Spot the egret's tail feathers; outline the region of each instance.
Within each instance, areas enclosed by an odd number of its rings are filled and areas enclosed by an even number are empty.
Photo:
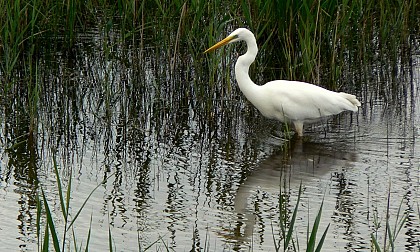
[[[350,94],[342,92],[338,93],[344,98],[351,102],[355,108],[354,110],[357,110],[357,107],[361,106],[361,104],[359,100],[357,99],[355,95]]]

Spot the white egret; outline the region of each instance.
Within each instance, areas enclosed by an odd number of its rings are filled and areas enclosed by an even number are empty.
[[[322,118],[340,113],[344,111],[357,111],[359,106],[361,105],[357,98],[353,95],[341,92],[334,92],[312,84],[297,81],[279,80],[271,81],[263,85],[256,85],[250,78],[248,73],[250,65],[254,62],[258,51],[256,40],[254,34],[250,31],[244,28],[238,28],[228,36],[205,51],[207,53],[227,44],[240,41],[245,41],[247,45],[247,52],[239,57],[235,65],[235,75],[240,89],[249,101],[266,117],[272,119],[276,119],[284,123],[293,124],[296,132],[299,137],[303,136],[303,127],[304,123],[310,123],[318,121]]]

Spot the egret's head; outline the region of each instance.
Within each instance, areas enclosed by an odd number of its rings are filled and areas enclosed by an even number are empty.
[[[234,31],[228,36],[224,39],[214,45],[206,50],[204,53],[206,53],[214,50],[220,47],[230,43],[235,42],[242,40],[246,40],[245,38],[250,35],[253,36],[251,32],[245,28],[239,28]]]

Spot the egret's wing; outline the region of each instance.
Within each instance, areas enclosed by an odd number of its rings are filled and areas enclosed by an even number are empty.
[[[308,83],[292,81],[274,81],[266,84],[268,91],[274,93],[270,97],[275,97],[276,101],[272,101],[275,105],[277,110],[284,114],[285,117],[291,120],[301,120],[299,121],[311,120],[336,114],[346,110],[354,110],[354,105],[347,99],[340,94]]]

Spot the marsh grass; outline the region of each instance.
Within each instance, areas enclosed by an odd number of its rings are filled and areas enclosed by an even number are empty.
[[[293,234],[296,228],[296,220],[299,206],[303,191],[302,190],[302,184],[301,184],[298,191],[296,204],[290,218],[287,208],[287,202],[283,196],[279,196],[279,206],[280,212],[279,217],[280,231],[280,235],[277,239],[273,231],[273,236],[274,246],[276,251],[299,251],[303,244],[296,238],[296,239],[293,238]],[[316,244],[316,239],[318,232],[322,212],[323,204],[323,200],[320,207],[313,224],[311,231],[309,232],[310,227],[308,223],[307,230],[306,251],[321,251],[323,245],[329,229],[330,223],[324,231],[320,240]]]
[[[97,232],[97,230],[92,230],[92,224],[93,214],[91,214],[90,219],[88,233],[79,241],[77,237],[81,235],[75,233],[74,225],[84,208],[95,191],[114,175],[113,173],[105,179],[92,190],[74,215],[71,214],[70,208],[71,204],[72,180],[72,175],[70,172],[67,187],[63,187],[61,175],[54,155],[53,158],[53,165],[56,181],[57,191],[59,198],[59,203],[60,207],[58,213],[62,215],[62,219],[64,224],[63,228],[57,227],[55,219],[59,216],[55,216],[51,208],[45,192],[41,185],[40,192],[37,196],[36,207],[36,232],[38,244],[38,251],[50,251],[51,243],[54,251],[89,251],[89,248],[92,232]],[[152,251],[156,245],[159,251],[172,251],[167,243],[163,240],[164,236],[160,236],[157,240],[151,243],[147,246],[142,246],[139,241],[139,251]],[[108,233],[108,251],[118,251],[118,247],[113,238],[111,229],[111,225],[108,225],[107,235]],[[86,240],[84,244],[82,240]],[[109,216],[108,221],[110,224]]]
[[[247,1],[242,1],[242,8],[237,16],[243,16],[246,23],[256,34],[262,53],[258,62],[279,62],[281,66],[273,65],[278,70],[277,75],[272,78],[300,79],[323,85],[333,89],[343,88],[339,82],[343,73],[349,66],[349,61],[354,62],[371,56],[368,51],[382,51],[384,55],[395,51],[393,61],[397,63],[398,53],[407,43],[408,34],[418,33],[419,25],[411,22],[418,19],[419,4],[412,1],[343,1],[339,2],[327,1],[305,1],[283,1],[279,2],[255,1],[251,4]]]
[[[2,55],[1,74],[5,84],[2,88],[8,93],[13,83],[14,70],[21,67],[22,58],[39,57],[41,52],[45,53],[47,48],[67,50],[74,46],[78,34],[96,26],[108,33],[112,31],[120,32],[120,43],[134,44],[136,40],[140,40],[140,48],[144,48],[145,43],[156,43],[166,56],[172,71],[185,62],[178,56],[187,53],[197,58],[204,58],[201,54],[203,50],[235,28],[241,26],[249,27],[256,35],[260,50],[257,67],[253,72],[263,72],[265,76],[254,76],[262,82],[280,78],[303,80],[316,83],[334,89],[341,89],[344,84],[340,83],[342,75],[348,68],[351,62],[355,62],[371,56],[369,51],[380,51],[383,58],[391,57],[394,63],[399,61],[401,48],[409,42],[407,38],[419,31],[418,13],[420,5],[416,0],[402,1],[380,0],[335,2],[331,1],[239,1],[221,5],[219,0],[207,1],[198,0],[190,1],[177,0],[168,2],[160,1],[95,1],[91,0],[83,2],[73,0],[50,2],[46,4],[41,0],[19,0],[0,2],[0,55]],[[213,70],[221,63],[224,69],[230,69],[230,60],[219,61],[210,59],[206,68],[199,59],[192,62],[198,73],[208,74],[210,85],[214,85],[214,76],[221,73]],[[224,82],[230,81],[231,74],[226,72]],[[358,87],[345,87],[352,90]],[[278,71],[270,71],[273,67]],[[199,89],[198,82],[195,88]]]
[[[112,175],[103,181],[94,188],[87,197],[74,216],[71,213],[70,208],[71,204],[72,180],[72,174],[69,174],[69,179],[67,182],[67,187],[64,188],[57,163],[53,155],[53,164],[60,207],[58,213],[61,213],[64,224],[63,228],[58,228],[55,220],[59,216],[55,216],[51,208],[45,192],[41,185],[40,192],[37,196],[36,207],[36,232],[38,244],[38,251],[50,251],[51,243],[54,251],[89,251],[90,240],[92,232],[97,232],[97,230],[92,230],[92,213],[90,217],[89,228],[85,238],[86,240],[85,245],[77,239],[78,234],[75,233],[74,225],[93,193],[111,177]],[[279,204],[280,214],[279,218],[280,228],[280,237],[275,236],[272,225],[274,247],[276,251],[287,251],[291,249],[294,251],[299,251],[302,245],[298,240],[293,238],[299,206],[302,194],[302,185],[300,185],[296,203],[291,218],[288,214],[287,203],[282,196],[279,199]],[[320,223],[323,205],[323,200],[315,219],[310,232],[310,228],[308,224],[308,238],[306,242],[306,251],[321,251],[323,245],[329,228],[329,224],[323,233],[321,239],[316,244],[316,239]],[[173,251],[171,247],[163,240],[164,236],[159,236],[158,239],[144,247],[139,241],[139,251]],[[110,224],[107,231],[108,235],[108,251],[117,251],[117,244],[114,242]],[[206,236],[204,251],[212,251]],[[70,231],[72,237],[68,243]]]
[[[55,155],[53,155],[53,166],[56,179],[57,191],[59,197],[60,211],[64,224],[63,230],[58,229],[53,218],[58,218],[58,216],[54,216],[51,210],[44,190],[41,185],[40,191],[40,195],[37,196],[37,210],[36,225],[38,244],[38,251],[49,251],[50,239],[51,237],[53,246],[55,251],[64,251],[68,248],[70,248],[70,244],[66,244],[70,229],[73,235],[73,245],[77,252],[83,250],[78,245],[74,231],[73,226],[75,222],[81,213],[92,194],[102,185],[106,182],[106,179],[96,186],[87,197],[73,217],[70,212],[72,184],[72,175],[70,174],[67,184],[67,188],[63,188],[58,166],[56,160]],[[87,235],[87,239],[85,247],[86,252],[88,250],[91,233],[92,216],[91,215],[90,227]],[[109,249],[112,251],[113,244],[109,226]],[[42,223],[45,222],[44,230],[42,228]],[[60,241],[60,233],[62,233],[61,244]]]
[[[383,242],[379,241],[378,231],[381,226],[380,222],[377,216],[377,212],[374,216],[374,231],[371,235],[372,251],[379,251],[377,252],[386,251],[395,251],[395,243],[400,232],[406,223],[408,217],[407,213],[402,212],[401,208],[403,204],[403,199],[401,199],[397,213],[395,216],[395,220],[394,224],[391,223],[390,216],[391,187],[391,183],[390,182],[388,191],[387,202],[386,214],[385,221],[385,232],[386,233],[382,234],[383,238]],[[420,218],[420,211],[419,216]]]

